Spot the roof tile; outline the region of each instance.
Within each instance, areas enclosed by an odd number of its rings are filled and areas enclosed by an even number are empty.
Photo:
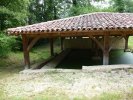
[[[33,33],[32,34],[36,33],[41,32],[41,34],[51,32],[56,32],[61,31],[59,32],[71,31],[75,31],[94,30],[98,30],[119,29],[126,29],[128,28],[133,29],[133,13],[90,13],[92,14],[88,14],[77,16],[56,20],[45,22],[35,24],[31,25],[24,26],[15,28],[11,28],[6,31],[10,34],[22,34],[24,33],[29,34]]]

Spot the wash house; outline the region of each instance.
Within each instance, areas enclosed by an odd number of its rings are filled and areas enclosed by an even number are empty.
[[[61,44],[61,50],[64,50],[64,40],[69,39],[69,40],[74,39],[87,39],[91,42],[87,44],[89,45],[90,43],[92,46],[96,45],[98,50],[99,48],[102,52],[103,65],[108,65],[109,63],[109,54],[112,49],[114,44],[121,39],[124,39],[124,50],[126,51],[128,48],[128,39],[133,33],[133,14],[131,13],[91,13],[89,14],[81,15],[62,19],[39,23],[31,25],[24,26],[15,28],[11,28],[7,30],[8,34],[11,35],[20,35],[22,36],[23,48],[24,57],[25,65],[26,65],[25,68],[28,69],[30,68],[30,58],[29,53],[31,49],[38,40],[42,38],[48,38],[50,42],[50,49],[51,55],[54,55],[54,51],[53,40],[56,38],[60,38]],[[84,42],[78,42],[82,45],[86,45],[86,43]]]

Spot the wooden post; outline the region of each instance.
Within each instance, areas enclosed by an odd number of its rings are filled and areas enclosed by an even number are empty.
[[[106,35],[104,37],[104,44],[103,57],[103,65],[108,65],[109,63],[109,46],[110,48],[109,44],[110,46],[109,41],[109,37],[110,36]]]
[[[61,38],[61,51],[65,50],[64,49],[64,38],[61,37],[60,40]]]
[[[95,42],[95,56],[99,57],[97,56],[100,56],[98,54],[98,50],[99,48],[97,44]],[[99,37],[95,37],[98,41],[99,41]]]
[[[50,48],[51,56],[54,56],[54,51],[53,42],[53,38],[50,38]]]
[[[29,52],[27,48],[28,48],[28,39],[26,35],[22,35],[23,49],[24,55],[25,69],[30,69],[30,61]]]
[[[125,41],[125,47],[124,51],[125,53],[128,49],[128,42],[129,36],[126,36],[124,37]]]

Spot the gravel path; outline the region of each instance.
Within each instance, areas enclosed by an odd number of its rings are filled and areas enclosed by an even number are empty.
[[[92,97],[100,94],[106,92],[128,92],[133,86],[133,69],[122,69],[120,70],[105,71],[89,72],[78,71],[76,72],[61,72],[63,73],[57,72],[53,72],[33,74],[17,74],[13,76],[0,80],[0,88],[2,87],[5,93],[6,94],[10,97],[11,96],[31,96],[37,94],[35,93],[39,93],[47,91],[49,89],[51,89],[57,92],[58,93],[59,92],[67,94],[69,97],[80,96],[78,95],[83,95],[87,97]]]

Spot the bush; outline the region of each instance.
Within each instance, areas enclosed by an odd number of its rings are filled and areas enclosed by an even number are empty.
[[[19,36],[15,37],[14,36],[15,41],[16,42],[12,44],[12,51],[15,51],[13,52],[18,51],[23,51],[22,40],[23,39]]]
[[[1,32],[0,33],[0,57],[6,57],[11,50],[12,49],[12,45],[16,42],[14,37],[8,36],[5,34]]]

